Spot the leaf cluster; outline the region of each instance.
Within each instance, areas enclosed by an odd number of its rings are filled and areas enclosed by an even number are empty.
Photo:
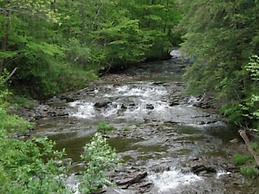
[[[96,133],[89,144],[87,144],[84,148],[84,153],[85,154],[81,155],[81,158],[86,161],[87,164],[85,168],[85,172],[84,174],[80,179],[80,183],[79,187],[82,192],[87,194],[102,188],[103,185],[111,185],[111,182],[106,178],[105,173],[113,169],[117,166],[118,166],[121,161],[121,159],[116,153],[114,149],[109,146],[106,139],[102,137],[102,135],[98,133]]]

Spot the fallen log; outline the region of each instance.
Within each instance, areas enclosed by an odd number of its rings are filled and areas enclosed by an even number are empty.
[[[239,130],[239,133],[242,138],[244,141],[246,145],[248,150],[253,156],[257,164],[258,167],[259,165],[259,157],[253,148],[253,147],[247,135],[245,130]]]

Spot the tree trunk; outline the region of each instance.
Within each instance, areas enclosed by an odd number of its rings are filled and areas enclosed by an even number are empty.
[[[239,133],[240,135],[243,139],[246,145],[248,150],[253,156],[258,166],[259,166],[259,156],[258,158],[257,154],[253,148],[251,143],[247,135],[245,130],[239,130]]]

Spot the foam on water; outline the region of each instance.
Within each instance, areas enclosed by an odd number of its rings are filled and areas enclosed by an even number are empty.
[[[191,173],[183,173],[179,170],[172,170],[170,171],[165,171],[161,173],[155,173],[148,176],[149,179],[153,182],[155,187],[158,189],[158,193],[167,193],[176,189],[181,186],[184,186],[189,185],[195,182],[203,180],[202,179],[202,178],[190,172]]]
[[[141,116],[144,117],[147,115],[157,118],[159,118],[163,116],[164,115],[168,115],[168,109],[169,107],[166,102],[157,101],[159,102],[150,101],[140,100],[140,104],[133,108],[129,108],[124,112],[124,116],[127,117],[137,117]],[[148,104],[149,105],[153,106],[153,108],[147,108]]]
[[[218,179],[222,176],[226,175],[230,175],[231,173],[223,170],[219,170],[218,172],[217,170],[216,177]]]
[[[118,112],[121,108],[121,104],[118,104],[114,102],[112,102],[112,103],[108,105],[108,108],[104,110],[105,111],[100,114],[104,117],[116,116]]]
[[[95,117],[95,113],[94,104],[93,102],[87,102],[77,101],[73,101],[75,102],[71,102],[68,104],[72,107],[76,108],[77,110],[74,112],[70,113],[70,116],[81,118],[93,118]]]
[[[105,97],[123,96],[137,96],[141,97],[150,98],[160,96],[167,95],[168,93],[164,87],[162,86],[155,86],[153,85],[149,87],[150,86],[145,87],[141,86],[135,86],[131,87],[127,85],[124,86],[121,86],[117,87],[115,91],[114,90],[112,94],[106,94]]]

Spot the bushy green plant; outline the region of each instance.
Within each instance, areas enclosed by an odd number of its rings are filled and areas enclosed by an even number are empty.
[[[15,104],[19,106],[17,107],[22,107],[26,108],[31,109],[35,107],[35,102],[31,99],[27,98],[23,96],[13,96],[10,100],[10,102]]]
[[[245,164],[246,160],[245,156],[243,154],[239,153],[235,154],[233,157],[233,161],[234,159],[235,164],[240,165],[241,165]]]
[[[247,90],[247,94],[246,97],[240,105],[241,108],[243,112],[243,116],[249,120],[251,124],[250,125],[251,128],[255,128],[255,131],[259,129],[259,91],[258,87],[259,81],[259,57],[255,55],[250,58],[250,62],[245,66],[245,70],[249,73],[250,77],[250,86]]]
[[[240,173],[247,178],[253,178],[259,175],[259,172],[257,168],[251,167],[251,163],[252,164],[254,163],[254,159],[252,155],[251,154],[247,154],[243,153],[244,154],[238,153],[233,156],[233,161],[234,159],[235,164],[240,166]],[[253,146],[254,148],[258,145],[255,143],[253,143]]]
[[[258,170],[253,167],[245,166],[246,167],[241,167],[240,170],[241,174],[248,178],[252,178],[256,177],[259,173]]]
[[[65,193],[64,186],[58,177],[63,172],[63,168],[57,166],[56,160],[61,158],[62,154],[61,152],[57,152],[53,150],[54,143],[44,138],[38,138],[25,141],[22,141],[9,137],[14,133],[20,132],[21,130],[25,131],[29,127],[31,127],[31,123],[28,122],[15,115],[8,114],[8,104],[6,100],[9,93],[6,89],[0,91],[0,118],[1,116],[0,125],[0,175],[0,193],[7,193],[17,194],[28,193],[49,193],[53,192],[58,193]],[[53,156],[46,163],[43,159],[43,157],[51,156],[49,154]],[[3,84],[1,88],[4,88]]]
[[[50,97],[59,93],[77,89],[85,87],[90,81],[96,79],[96,72],[91,70],[85,70],[73,64],[65,62],[63,59],[57,59],[50,56],[46,56],[41,53],[34,61],[30,61],[28,58],[24,58],[24,63],[27,63],[26,67],[23,66],[20,71],[19,71],[13,76],[11,85],[15,88],[23,88],[16,91],[40,99],[44,99]],[[19,67],[19,64],[13,64],[15,65]]]
[[[16,115],[13,115],[9,114],[7,110],[9,106],[9,104],[7,101],[11,93],[9,92],[1,81],[4,78],[0,77],[0,119],[1,117],[0,124],[0,133],[2,129],[3,130],[6,131],[10,133],[16,132],[25,132],[28,128],[32,127],[32,123],[30,123],[27,121],[23,119],[22,119]]]
[[[112,125],[105,121],[101,121],[103,122],[100,122],[97,126],[98,131],[106,133],[105,132],[111,131],[115,129]]]
[[[106,139],[102,137],[100,133],[96,133],[93,138],[91,142],[84,147],[84,154],[81,155],[81,158],[87,162],[83,176],[80,179],[80,184],[79,188],[82,193],[88,194],[99,189],[104,185],[111,185],[111,182],[106,178],[105,173],[106,172],[115,168],[119,164],[121,160],[119,156],[116,154],[115,150],[111,148],[108,144]]]
[[[67,166],[61,165],[59,162],[64,154],[64,151],[60,152],[53,149],[55,144],[54,142],[45,137],[41,138],[36,138],[26,141],[22,141],[8,138],[6,131],[1,130],[0,137],[0,156],[1,154],[0,162],[0,192],[3,193],[21,194],[26,193],[30,194],[41,193],[58,193],[62,194],[69,193],[73,193],[65,184],[64,180],[66,179],[69,169]],[[111,184],[105,176],[105,172],[114,168],[119,164],[120,159],[114,150],[108,145],[106,140],[100,134],[96,134],[91,142],[84,147],[85,153],[80,157],[86,161],[87,165],[82,177],[78,180],[80,184],[79,188],[81,192],[87,194],[97,190],[103,185]]]
[[[53,150],[54,143],[50,141],[46,138],[38,138],[30,140],[25,141],[21,141],[16,139],[12,139],[8,138],[6,131],[2,129],[0,139],[0,156],[1,154],[0,163],[1,171],[0,178],[5,181],[1,181],[0,190],[3,193],[27,193],[31,194],[38,193],[67,193],[63,182],[59,176],[65,172],[63,167],[58,165],[57,160],[61,159],[63,152],[58,152]],[[47,162],[42,158],[47,158],[50,157]]]
[[[127,126],[123,128],[123,131],[130,131],[130,127],[128,126]]]
[[[258,152],[259,152],[259,142],[258,141],[254,141],[252,142],[253,148],[254,150]]]
[[[0,90],[0,155],[0,193],[20,194],[51,193],[63,194],[70,193],[74,193],[67,186],[64,181],[67,177],[69,170],[69,166],[63,165],[59,162],[65,154],[64,150],[62,151],[55,151],[54,149],[55,143],[46,137],[38,138],[34,138],[23,141],[13,138],[11,138],[10,133],[21,129],[26,129],[31,126],[31,124],[17,116],[8,114],[8,103],[6,103],[5,99],[8,92]],[[94,137],[91,143],[85,146],[85,153],[81,158],[87,161],[87,166],[82,178],[78,181],[81,181],[80,188],[83,192],[81,193],[91,193],[89,192],[95,190],[100,186],[109,182],[105,177],[104,171],[110,170],[116,166],[120,160],[114,150],[109,146],[104,138],[97,134]]]
[[[239,104],[225,104],[224,106],[223,104],[220,110],[221,114],[222,114],[226,117],[228,121],[233,123],[238,124],[242,123],[244,120],[243,112],[242,109]]]

